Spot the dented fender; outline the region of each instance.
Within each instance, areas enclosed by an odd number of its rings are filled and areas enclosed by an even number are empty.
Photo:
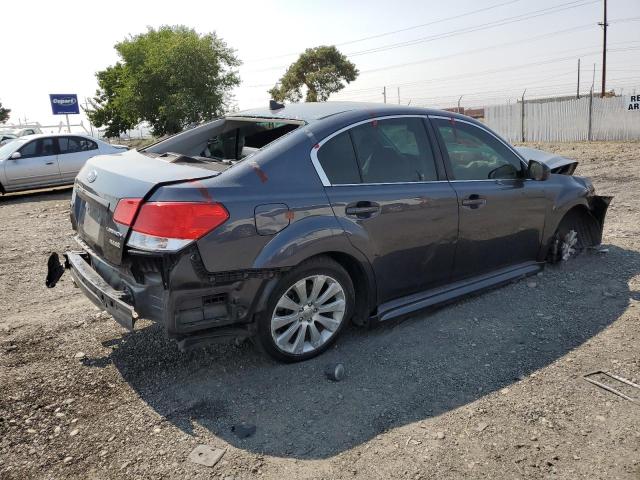
[[[577,207],[581,208],[591,216],[594,221],[593,227],[591,231],[595,245],[600,244],[607,210],[613,196],[606,196],[596,195],[592,183],[587,177],[569,177],[574,184],[574,188],[562,188],[558,191],[553,203],[552,209],[547,213],[545,226],[540,251],[537,260],[544,261],[554,236],[561,222],[568,212]],[[581,190],[576,192],[576,188]]]

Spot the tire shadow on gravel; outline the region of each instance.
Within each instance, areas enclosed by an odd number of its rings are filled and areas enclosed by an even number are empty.
[[[640,253],[611,246],[607,255],[584,255],[559,267],[546,268],[543,275],[515,283],[438,309],[417,314],[405,320],[367,330],[348,329],[334,348],[318,358],[299,364],[277,364],[258,352],[249,342],[240,346],[220,345],[184,354],[164,338],[161,326],[154,325],[110,342],[116,346],[108,358],[88,360],[87,368],[113,363],[142,400],[172,424],[189,433],[202,437],[203,429],[238,448],[257,453],[305,459],[330,457],[365,442],[389,429],[433,417],[466,404],[509,385],[560,358],[617,320],[627,307],[630,298],[639,299],[639,292],[629,290],[628,280],[640,272]],[[343,362],[347,375],[340,383],[327,380],[322,371],[330,362]],[[255,434],[241,440],[232,427],[243,422],[257,426]]]

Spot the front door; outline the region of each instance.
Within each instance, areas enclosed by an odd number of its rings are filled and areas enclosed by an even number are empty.
[[[457,280],[530,261],[535,261],[541,242],[547,201],[544,193],[545,183],[526,179],[525,165],[517,154],[502,141],[483,127],[458,119],[437,117],[431,119],[441,143],[448,175],[458,197],[460,226],[452,278]]]
[[[5,162],[5,173],[7,180],[7,189],[19,189],[53,185],[60,182],[60,174],[57,161],[56,147],[53,138],[38,138],[27,143],[18,150],[21,156],[16,159],[7,159]]]
[[[366,121],[324,140],[316,154],[316,163],[324,173],[325,189],[335,213],[353,245],[367,256],[375,272],[379,303],[385,302],[446,283],[451,272],[457,234],[457,205],[455,193],[451,185],[438,174],[436,161],[422,117],[398,117]]]

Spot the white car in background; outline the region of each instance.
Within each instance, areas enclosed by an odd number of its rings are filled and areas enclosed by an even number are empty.
[[[0,130],[0,145],[4,145],[4,144],[17,138],[23,136],[43,133],[39,127],[28,127],[18,128],[12,127],[12,128]]]
[[[17,137],[16,135],[12,133],[8,133],[0,131],[0,146],[5,144],[16,139]]]
[[[72,184],[77,174],[87,160],[97,155],[121,153],[127,150],[127,146],[113,145],[86,135],[76,134],[36,134],[19,137],[0,147],[0,193],[10,192]]]

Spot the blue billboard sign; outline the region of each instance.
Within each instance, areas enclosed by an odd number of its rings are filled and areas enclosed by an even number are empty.
[[[76,94],[50,94],[50,101],[53,115],[79,114],[79,106]]]

